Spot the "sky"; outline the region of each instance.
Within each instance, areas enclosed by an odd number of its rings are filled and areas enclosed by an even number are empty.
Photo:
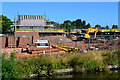
[[[8,2],[116,2],[120,1],[120,0],[3,0],[1,1]]]
[[[99,24],[104,27],[104,26],[108,25],[111,29],[111,26],[115,24],[117,25],[118,23],[118,2],[2,2],[2,14],[6,16],[12,20],[14,20],[14,16],[18,14],[21,15],[46,15],[46,19],[60,23],[62,23],[66,20],[70,20],[73,21],[77,19],[85,20],[86,22],[91,24],[92,28],[93,27],[98,24]]]

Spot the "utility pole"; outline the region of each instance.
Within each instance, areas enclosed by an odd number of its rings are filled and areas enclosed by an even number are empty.
[[[16,17],[15,15],[14,22],[14,33],[16,30]]]
[[[115,41],[116,37],[115,30],[114,31],[114,40],[113,38],[114,42],[114,51],[116,48],[116,42]]]
[[[90,37],[88,40],[88,51],[90,48]]]
[[[78,41],[75,41],[76,49],[78,46]]]
[[[60,53],[59,50],[60,52],[60,47],[62,39],[60,38],[59,42],[58,43],[58,49],[59,47],[58,52],[58,57],[60,57]]]
[[[50,56],[52,54],[51,51],[51,42],[50,45]]]
[[[16,32],[16,23],[17,25],[16,21],[16,17],[15,15],[15,19],[14,28],[14,32]],[[15,49],[16,47],[16,35],[14,35],[14,39]]]

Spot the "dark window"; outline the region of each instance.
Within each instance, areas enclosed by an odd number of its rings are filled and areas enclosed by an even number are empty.
[[[48,43],[38,43],[38,46],[49,46]]]

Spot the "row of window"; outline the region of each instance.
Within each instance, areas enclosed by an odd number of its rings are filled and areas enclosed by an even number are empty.
[[[16,28],[23,29],[54,29],[54,27],[46,27],[40,26],[36,27],[28,26],[21,26]]]
[[[41,16],[29,15],[19,15],[18,18],[18,20],[31,19],[45,19],[45,16]]]

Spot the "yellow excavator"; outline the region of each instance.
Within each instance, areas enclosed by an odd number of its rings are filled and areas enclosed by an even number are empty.
[[[98,29],[96,28],[88,28],[86,32],[82,33],[84,32],[76,33],[72,34],[74,35],[68,35],[67,37],[73,40],[77,40],[90,39],[91,38],[89,34],[92,33],[94,33],[94,39],[96,39],[96,35],[98,31]]]
[[[98,29],[96,28],[88,28],[87,32],[86,32],[84,37],[86,38],[90,38],[89,32],[90,33],[94,33],[94,39],[96,39],[96,35],[98,31]]]

